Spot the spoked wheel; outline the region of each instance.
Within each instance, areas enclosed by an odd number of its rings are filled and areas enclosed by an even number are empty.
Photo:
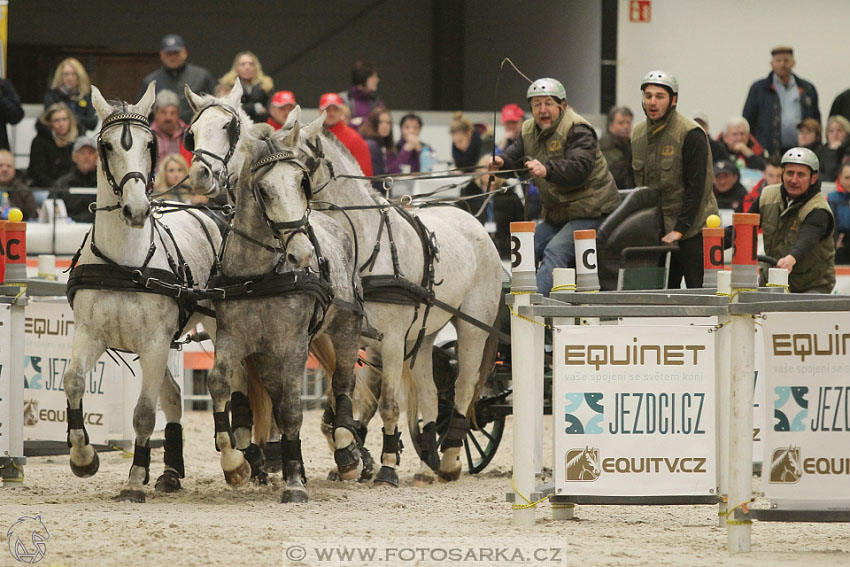
[[[489,386],[485,386],[482,398],[476,402],[476,423],[470,423],[470,428],[464,439],[465,469],[471,474],[476,474],[484,470],[494,457],[501,441],[505,426],[505,416],[488,410],[491,403],[503,403],[507,393],[490,396]],[[458,375],[455,340],[440,347],[435,346],[433,350],[433,367],[434,379],[439,391],[438,414],[436,422],[437,432],[437,445],[440,445],[448,429],[449,420],[454,409],[454,383]],[[420,449],[415,441],[423,426],[421,419],[412,435],[414,448],[421,459]]]

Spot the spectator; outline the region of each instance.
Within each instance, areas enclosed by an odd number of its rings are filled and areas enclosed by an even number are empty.
[[[833,182],[838,177],[840,165],[850,152],[850,121],[840,115],[833,115],[828,119],[827,128],[827,143],[822,146],[818,155],[820,163],[820,177],[822,181]]]
[[[52,187],[57,179],[70,171],[74,167],[71,157],[73,145],[78,136],[76,118],[65,103],[55,103],[43,112],[38,121],[41,125],[31,145],[28,175],[36,188],[47,188]]]
[[[523,110],[519,105],[511,103],[504,106],[501,111],[501,120],[504,130],[503,135],[497,146],[497,153],[502,153],[519,138],[522,124],[525,118],[525,114]]]
[[[730,119],[727,123],[724,132],[717,138],[722,147],[723,154],[713,155],[715,162],[719,160],[728,159],[735,161],[738,168],[745,168],[764,170],[766,162],[764,154],[764,149],[750,132],[749,124],[745,118],[738,116]]]
[[[480,197],[458,202],[458,206],[474,215],[478,213],[477,218],[483,225],[488,218],[492,218],[495,224],[494,242],[502,259],[510,258],[510,222],[524,220],[524,209],[522,201],[513,190],[495,193],[491,199],[490,206],[481,210],[486,200],[485,195],[488,190],[492,174],[485,171],[473,179],[461,189],[461,196],[483,195]],[[505,180],[496,176],[492,185],[492,191],[499,191],[505,183]],[[484,155],[479,160],[476,165],[484,167],[490,163],[490,156]]]
[[[837,95],[832,104],[829,113],[829,117],[839,115],[850,121],[850,88]]]
[[[728,160],[721,160],[714,163],[714,195],[719,209],[730,209],[736,212],[743,212],[744,202],[747,195],[747,190],[740,184],[740,174],[735,162]]]
[[[77,120],[78,126],[84,131],[93,130],[97,127],[98,119],[91,101],[91,85],[90,80],[82,64],[76,58],[65,58],[57,67],[51,85],[44,98],[44,105],[45,109],[58,102],[66,104],[73,112]]]
[[[633,115],[630,109],[624,106],[614,106],[609,111],[607,117],[607,130],[599,140],[599,145],[618,188],[631,188],[635,187],[632,165],[631,135]]]
[[[765,254],[778,259],[777,267],[787,269],[789,273],[789,290],[795,293],[830,293],[835,283],[833,228],[835,224],[833,214],[826,200],[820,196],[821,184],[818,176],[819,166],[817,156],[807,148],[792,148],[782,156],[782,184],[765,187],[748,212],[760,214]]]
[[[190,124],[193,114],[185,98],[184,85],[188,84],[192,91],[198,94],[213,93],[216,87],[216,81],[207,69],[187,62],[188,54],[183,40],[178,34],[170,34],[162,37],[160,52],[161,68],[147,75],[143,81],[136,100],[141,98],[151,81],[156,81],[156,91],[169,90],[177,94],[180,102],[179,111],[179,118],[185,123]]]
[[[399,156],[395,146],[392,129],[392,120],[390,111],[385,108],[374,109],[358,131],[366,141],[370,151],[373,171],[373,175],[379,175],[400,173]],[[375,179],[372,183],[374,188],[379,191],[385,192],[382,181]]]
[[[702,229],[708,216],[718,211],[713,191],[713,171],[707,133],[695,122],[676,111],[678,100],[678,81],[672,74],[662,71],[650,71],[641,82],[644,112],[648,120],[637,125],[632,136],[633,162],[636,183],[641,186],[659,187],[662,192],[662,210],[665,235],[660,240],[665,244],[678,243],[678,250],[671,255],[668,285],[671,289],[680,288],[683,277],[688,288],[702,288],[703,264]]]
[[[827,199],[835,220],[835,264],[850,264],[850,192],[845,188],[850,187],[850,163],[844,162],[840,168],[839,182],[836,190],[828,194]]]
[[[242,84],[243,92],[241,101],[243,110],[255,122],[264,122],[268,117],[268,110],[270,94],[273,89],[273,80],[263,73],[262,67],[256,55],[250,51],[242,51],[235,56],[231,70],[219,79],[219,83],[232,87],[238,78]]]
[[[373,174],[370,151],[366,142],[356,131],[343,122],[343,112],[344,102],[337,93],[325,93],[319,98],[319,110],[325,112],[324,128],[336,136],[339,140],[351,153],[358,163],[365,176],[371,177]]]
[[[401,173],[418,172],[426,172],[433,171],[436,160],[436,154],[430,145],[420,140],[422,121],[418,115],[410,113],[403,116],[400,122],[401,138],[397,144]]]
[[[16,171],[13,153],[4,149],[0,149],[0,192],[7,192],[10,206],[18,208],[22,211],[24,221],[32,220],[38,218],[39,214],[38,206],[32,192],[29,188],[28,182],[23,172]]]
[[[156,198],[175,200],[184,200],[187,195],[192,192],[187,177],[189,168],[188,163],[180,153],[173,153],[165,156],[160,159],[156,174],[154,185],[154,194]]]
[[[820,117],[817,92],[814,86],[791,72],[794,65],[793,48],[786,46],[779,46],[772,50],[771,71],[766,78],[754,82],[750,89],[744,106],[743,115],[747,120],[756,138],[769,154],[780,154],[797,144],[796,127],[803,119],[812,118],[819,123]]]
[[[289,115],[297,103],[293,93],[290,91],[277,91],[271,99],[268,111],[270,116],[265,121],[278,131],[285,123]]]
[[[693,115],[693,119],[705,132],[707,134],[712,158],[714,160],[725,159],[729,157],[728,152],[723,144],[719,141],[712,138],[709,127],[708,118],[706,114],[700,112]]]
[[[62,198],[65,203],[68,216],[76,222],[92,222],[94,218],[94,213],[90,211],[89,206],[96,201],[96,195],[78,194],[67,193],[68,188],[95,188],[97,184],[97,165],[98,157],[95,140],[86,136],[81,136],[74,142],[72,157],[74,165],[73,170],[56,180],[54,187],[63,191],[57,191],[57,197]]]
[[[21,101],[15,89],[10,81],[6,79],[0,79],[0,149],[10,149],[10,147],[6,125],[9,124],[14,125],[19,123],[24,116],[24,111],[21,105]]]
[[[781,168],[780,164],[781,156],[773,155],[767,159],[763,177],[751,190],[744,199],[744,212],[749,212],[753,201],[758,198],[763,188],[767,186],[781,183]]]
[[[351,68],[352,85],[349,91],[339,93],[349,112],[349,117],[347,121],[352,128],[358,129],[373,110],[386,106],[377,94],[379,79],[377,65],[373,61],[357,60]]]
[[[822,131],[819,122],[811,118],[807,118],[800,122],[797,127],[797,147],[804,147],[818,154],[822,145]]]
[[[465,117],[461,111],[456,111],[450,126],[450,133],[452,140],[452,157],[456,168],[462,169],[473,168],[477,165],[479,159],[484,155],[491,153],[493,148],[493,140],[492,135],[482,136],[469,120]]]
[[[511,169],[528,168],[538,187],[543,205],[543,220],[535,229],[535,256],[539,264],[537,279],[538,292],[548,296],[552,286],[552,272],[554,268],[575,266],[574,230],[598,228],[611,211],[619,205],[620,199],[613,177],[599,148],[595,131],[590,123],[576,113],[567,105],[565,88],[559,81],[549,78],[535,80],[526,91],[533,118],[524,122],[521,131],[521,137],[501,156],[496,156],[490,164],[493,169]]]
[[[158,161],[171,154],[181,154],[186,162],[192,162],[192,153],[185,149],[183,138],[188,125],[179,118],[179,99],[175,92],[164,90],[157,93],[154,105],[154,118],[151,129],[157,137],[158,151]]]

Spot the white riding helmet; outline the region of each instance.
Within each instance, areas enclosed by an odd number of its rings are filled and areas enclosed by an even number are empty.
[[[641,83],[641,90],[643,91],[647,85],[652,84],[661,86],[670,89],[675,97],[678,93],[679,87],[678,82],[675,76],[662,70],[655,70],[647,73]]]
[[[562,83],[556,79],[550,78],[542,78],[534,81],[529,87],[527,91],[527,101],[536,96],[550,96],[561,101],[566,101],[566,92]]]
[[[803,147],[795,147],[786,151],[781,160],[781,165],[783,166],[789,163],[805,165],[811,169],[813,173],[817,173],[819,170],[819,160],[816,154],[810,149]]]

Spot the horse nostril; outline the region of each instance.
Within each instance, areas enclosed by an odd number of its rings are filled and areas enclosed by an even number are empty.
[[[125,217],[129,218],[133,215],[132,214],[130,207],[126,205],[122,208],[122,212]]]
[[[296,257],[292,254],[291,253],[287,255],[287,261],[291,266],[296,267],[298,266],[298,261]]]

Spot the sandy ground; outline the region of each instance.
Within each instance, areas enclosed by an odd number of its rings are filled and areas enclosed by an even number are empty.
[[[808,567],[850,565],[850,532],[846,525],[754,523],[751,554],[732,556],[726,552],[726,531],[716,527],[716,506],[582,506],[577,511],[577,521],[552,521],[548,502],[539,505],[535,527],[521,530],[511,526],[511,506],[505,502],[505,490],[510,490],[511,432],[510,422],[494,462],[479,476],[463,475],[459,482],[418,488],[411,485],[416,459],[412,448],[402,453],[402,485],[399,489],[375,488],[367,484],[325,481],[333,460],[319,431],[319,411],[305,413],[303,451],[306,461],[310,502],[302,505],[282,505],[278,499],[282,488],[279,479],[271,486],[230,488],[224,482],[213,445],[211,413],[191,412],[185,416],[187,476],[182,494],[157,496],[150,485],[145,505],[113,502],[132,461],[115,452],[101,454],[100,472],[91,479],[78,479],[70,472],[67,456],[29,458],[24,485],[0,489],[0,535],[21,516],[40,514],[50,536],[42,566],[104,566],[359,565],[492,565],[478,555],[465,555],[466,561],[453,562],[433,549],[509,546],[546,549],[546,555],[511,564],[607,566],[728,565],[755,566],[804,565]],[[316,548],[327,544],[351,547],[377,547],[379,555],[371,561],[340,562],[317,559]],[[162,450],[153,450],[152,477],[162,471]],[[3,544],[0,548],[0,565],[19,565]],[[372,434],[368,444],[373,453],[379,452],[379,435]],[[294,550],[308,553],[300,563],[286,558]],[[430,550],[406,555],[400,545]],[[381,431],[376,421],[370,430]]]

